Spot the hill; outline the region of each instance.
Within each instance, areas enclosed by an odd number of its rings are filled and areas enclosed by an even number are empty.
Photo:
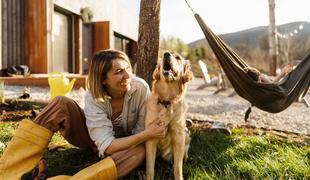
[[[256,27],[236,32],[232,33],[222,34],[218,36],[226,43],[230,46],[233,47],[237,46],[239,44],[245,44],[250,47],[254,47],[255,46],[259,43],[260,39],[264,37],[264,36],[267,37],[268,31],[268,26],[258,26],[260,27]],[[303,29],[297,34],[295,34],[293,38],[300,39],[308,39],[310,36],[310,23],[302,21],[298,21],[277,26],[278,32],[282,34],[287,34],[293,32],[296,28],[297,30],[302,23],[303,25]],[[203,46],[207,45],[207,42],[204,38],[190,43],[187,45],[192,48]]]

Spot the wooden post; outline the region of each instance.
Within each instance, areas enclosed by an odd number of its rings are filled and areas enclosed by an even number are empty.
[[[270,63],[270,67],[269,72],[270,70],[270,75],[276,75],[277,62],[278,50],[278,46],[277,31],[275,23],[275,0],[268,0],[269,2],[269,26],[268,33],[269,45]]]
[[[147,83],[151,86],[153,69],[155,69],[157,63],[159,47],[159,38],[160,32],[159,34],[160,12],[160,0],[141,0],[140,6],[139,29],[138,43],[137,56],[137,76],[138,76],[146,80]]]

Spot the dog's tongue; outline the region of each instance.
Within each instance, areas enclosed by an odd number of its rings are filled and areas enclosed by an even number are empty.
[[[171,69],[169,70],[163,70],[163,74],[166,76],[170,75],[173,76],[173,73]]]

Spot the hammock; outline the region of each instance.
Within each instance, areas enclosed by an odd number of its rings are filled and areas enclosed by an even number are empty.
[[[277,113],[282,111],[292,104],[296,100],[306,95],[310,84],[310,54],[304,57],[298,66],[287,75],[284,79],[277,83],[269,84],[265,84],[254,81],[251,77],[247,75],[244,69],[248,66],[244,60],[240,57],[227,45],[217,36],[213,33],[198,14],[194,12],[194,15],[202,30],[209,44],[237,94],[248,101],[254,106],[262,110],[272,113]],[[246,114],[245,120],[251,111],[250,107]]]

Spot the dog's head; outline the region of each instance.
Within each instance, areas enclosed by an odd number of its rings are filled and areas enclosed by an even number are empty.
[[[184,59],[183,57],[176,53],[166,52],[163,54],[163,58],[159,60],[156,68],[153,74],[153,79],[155,80],[176,81],[184,83],[191,81],[193,78],[193,74],[190,68],[190,66],[189,62]]]

